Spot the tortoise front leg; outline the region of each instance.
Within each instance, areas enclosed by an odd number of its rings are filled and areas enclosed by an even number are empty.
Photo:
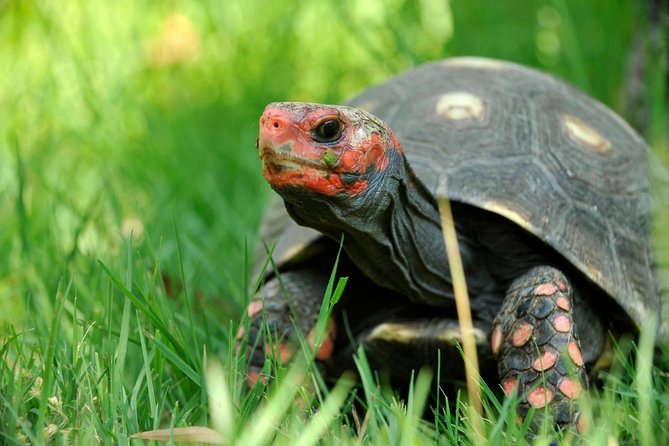
[[[298,339],[295,330],[296,326],[306,337],[308,342],[313,343],[315,339],[315,327],[322,303],[322,297],[330,274],[323,268],[302,266],[281,274],[280,278],[272,277],[260,289],[248,307],[249,329],[246,339],[247,345],[247,357],[249,361],[248,384],[252,385],[259,377],[259,373],[263,366],[267,355],[274,355],[277,361],[284,364],[290,360],[299,347]],[[334,344],[335,332],[334,321],[330,320],[325,337],[316,352],[316,360],[325,361],[331,356]],[[238,346],[244,339],[244,330],[240,329],[238,336]]]
[[[545,410],[535,412],[535,419],[539,420],[548,415],[560,428],[574,422],[581,429],[577,400],[581,392],[588,389],[588,382],[576,325],[575,325],[571,285],[563,273],[552,267],[542,266],[533,268],[513,282],[493,323],[491,345],[498,362],[499,377],[506,395],[518,392],[525,397],[519,408],[519,416],[524,417],[532,407]]]

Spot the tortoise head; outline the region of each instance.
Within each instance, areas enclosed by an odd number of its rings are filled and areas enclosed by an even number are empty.
[[[406,276],[412,274],[405,261],[415,258],[411,255],[402,256],[397,262],[388,262],[388,258],[392,256],[394,237],[412,240],[413,236],[404,232],[409,228],[415,228],[408,213],[420,209],[419,225],[428,222],[440,235],[439,216],[434,199],[415,177],[400,147],[388,125],[371,114],[351,107],[301,103],[274,103],[267,106],[260,120],[260,133],[257,144],[263,164],[263,174],[271,186],[283,199],[287,212],[298,225],[310,227],[337,241],[345,237],[344,248],[357,267],[373,280],[391,289],[400,290],[412,295],[406,288],[415,284]],[[444,248],[429,250],[444,257]],[[402,206],[412,202],[417,206]]]
[[[351,107],[292,102],[269,104],[260,119],[260,132],[257,144],[263,164],[263,175],[273,188],[289,203],[292,196],[300,196],[309,193],[329,197],[340,205],[350,202],[357,202],[360,197],[380,187],[394,157],[401,157],[401,149],[392,132],[385,123],[369,113]]]

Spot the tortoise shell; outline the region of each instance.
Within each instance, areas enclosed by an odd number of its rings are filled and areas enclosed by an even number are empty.
[[[365,91],[347,104],[365,110],[387,122],[399,140],[417,177],[435,194],[441,178],[447,178],[446,191],[450,199],[487,210],[509,219],[550,246],[617,302],[637,325],[660,315],[660,302],[648,240],[650,227],[650,187],[646,169],[647,145],[623,120],[605,106],[556,78],[512,63],[480,58],[455,58],[422,66]],[[265,224],[273,232],[284,231],[275,249],[275,258],[280,262],[294,260],[322,236],[314,230],[300,227],[274,206],[275,210]]]

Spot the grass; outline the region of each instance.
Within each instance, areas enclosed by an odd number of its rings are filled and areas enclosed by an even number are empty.
[[[361,377],[351,391],[348,376],[332,389],[322,386],[317,376],[280,369],[274,383],[246,389],[244,364],[231,347],[251,290],[255,231],[269,192],[262,180],[254,147],[258,117],[266,102],[286,99],[338,102],[419,62],[466,53],[501,58],[540,67],[573,82],[629,119],[649,139],[661,164],[668,161],[666,60],[649,36],[644,12],[634,2],[595,0],[591,2],[508,0],[488,3],[386,0],[322,2],[200,1],[30,2],[0,0],[0,274],[0,444],[143,444],[129,435],[151,429],[213,425],[227,438],[250,443],[357,444],[475,443],[467,409],[459,395],[444,396],[428,385],[428,375],[417,373],[409,398],[401,399],[380,385],[361,351],[357,357]],[[592,399],[593,424],[585,442],[589,444],[665,444],[669,442],[667,354],[661,350],[651,364],[651,344],[643,336],[638,344],[621,343],[615,364]],[[500,401],[484,386],[484,434],[492,445],[523,441],[526,426],[514,422],[514,400]],[[658,213],[656,238],[664,287],[669,290],[669,222],[665,205]],[[649,63],[641,80],[629,75],[630,56],[635,52]],[[426,409],[435,412],[431,423],[420,418],[428,394],[439,395]],[[667,203],[666,183],[658,183],[657,194]],[[316,413],[295,402],[315,400]],[[173,278],[167,293],[162,275]]]

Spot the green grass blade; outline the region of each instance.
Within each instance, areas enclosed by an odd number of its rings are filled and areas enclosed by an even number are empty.
[[[153,335],[149,333],[145,332],[145,335],[150,341],[177,369],[191,380],[195,384],[199,387],[202,385],[200,374],[183,360],[177,353]]]
[[[276,425],[286,414],[293,402],[305,374],[305,365],[295,362],[281,382],[277,383],[278,387],[270,397],[266,404],[261,407],[254,416],[254,422],[247,426],[240,433],[237,439],[238,444],[246,446],[260,446],[266,444],[272,438]]]
[[[338,413],[345,402],[354,384],[353,377],[345,375],[341,377],[325,401],[316,413],[304,428],[294,446],[311,446],[316,444],[328,428],[328,426],[338,418]]]
[[[61,318],[63,313],[65,296],[69,294],[69,284],[64,293],[59,288],[56,299],[56,309],[55,316],[51,323],[46,351],[44,353],[44,361],[42,373],[43,383],[40,396],[38,412],[38,418],[36,427],[39,432],[46,427],[46,420],[49,403],[49,399],[52,395],[54,378],[57,374],[53,369],[57,366],[55,361],[56,353],[56,345],[59,339],[61,322]]]

